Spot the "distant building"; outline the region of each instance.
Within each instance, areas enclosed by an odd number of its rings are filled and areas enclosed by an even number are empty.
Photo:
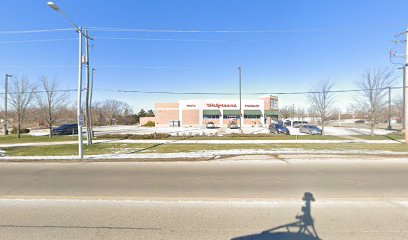
[[[239,111],[239,100],[233,99],[217,99],[195,100],[180,100],[174,103],[156,103],[155,108],[155,122],[157,127],[178,126],[184,127],[195,126],[205,126],[207,122],[214,122],[215,125],[220,127],[225,126],[234,120],[238,125],[240,122],[240,114],[243,118],[243,126],[264,126],[268,124],[273,120],[277,120],[279,116],[278,103],[278,98],[274,96],[265,96],[267,97],[262,97],[258,100],[242,100],[242,112]]]

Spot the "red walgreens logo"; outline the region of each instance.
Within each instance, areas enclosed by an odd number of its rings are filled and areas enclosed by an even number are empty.
[[[215,103],[217,104],[211,103],[207,103],[207,107],[215,107],[219,108],[222,107],[226,108],[233,107],[237,107],[237,104],[223,104]]]

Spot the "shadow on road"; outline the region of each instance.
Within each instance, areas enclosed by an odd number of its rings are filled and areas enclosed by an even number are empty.
[[[177,139],[172,141],[166,142],[155,144],[154,144],[151,146],[145,148],[132,151],[126,154],[131,154],[143,152],[147,150],[148,150],[158,147],[162,145],[175,143],[181,141],[186,140],[193,137],[194,136],[187,136],[180,139]]]
[[[315,200],[312,193],[306,192],[304,194],[303,201],[305,201],[305,205],[302,208],[303,215],[297,215],[296,217],[297,221],[266,230],[258,234],[242,236],[230,240],[321,240],[318,235],[315,229],[314,225],[314,221],[311,215],[311,202]]]
[[[401,143],[405,143],[405,141],[403,140],[397,139],[387,135],[384,135],[384,137],[389,138],[387,139],[391,140]]]

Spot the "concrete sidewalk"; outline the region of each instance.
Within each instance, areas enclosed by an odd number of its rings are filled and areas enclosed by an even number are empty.
[[[152,140],[133,140],[127,139],[125,140],[94,140],[93,143],[116,143],[139,144],[286,144],[306,144],[308,143],[325,144],[357,143],[380,144],[394,144],[403,143],[403,140],[369,140],[361,139],[339,140]],[[31,146],[47,146],[54,145],[77,144],[79,141],[62,141],[60,142],[43,142],[21,143],[4,144],[0,144],[0,148],[20,147]],[[86,144],[86,141],[83,142]]]
[[[281,163],[287,163],[285,156],[289,156],[297,161],[304,161],[308,162],[317,160],[326,162],[335,159],[332,157],[344,159],[351,158],[356,161],[378,160],[386,156],[392,156],[398,158],[403,161],[408,161],[408,152],[377,151],[359,150],[309,150],[289,148],[287,149],[272,150],[260,149],[246,149],[224,150],[209,150],[190,152],[160,153],[153,153],[145,152],[137,153],[86,155],[83,156],[83,159],[79,159],[77,155],[53,156],[8,156],[4,153],[0,153],[0,162],[44,161],[45,162],[58,160],[67,161],[106,162],[124,161],[147,162],[170,161],[174,162],[193,161],[263,161]]]

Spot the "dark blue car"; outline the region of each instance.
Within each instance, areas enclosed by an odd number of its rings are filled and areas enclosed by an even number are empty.
[[[78,132],[78,125],[76,124],[64,124],[60,126],[52,129],[52,134],[55,135],[66,135],[77,134]]]
[[[277,134],[285,134],[289,135],[290,133],[288,129],[289,128],[287,128],[282,124],[272,123],[269,125],[269,129],[270,133]]]

